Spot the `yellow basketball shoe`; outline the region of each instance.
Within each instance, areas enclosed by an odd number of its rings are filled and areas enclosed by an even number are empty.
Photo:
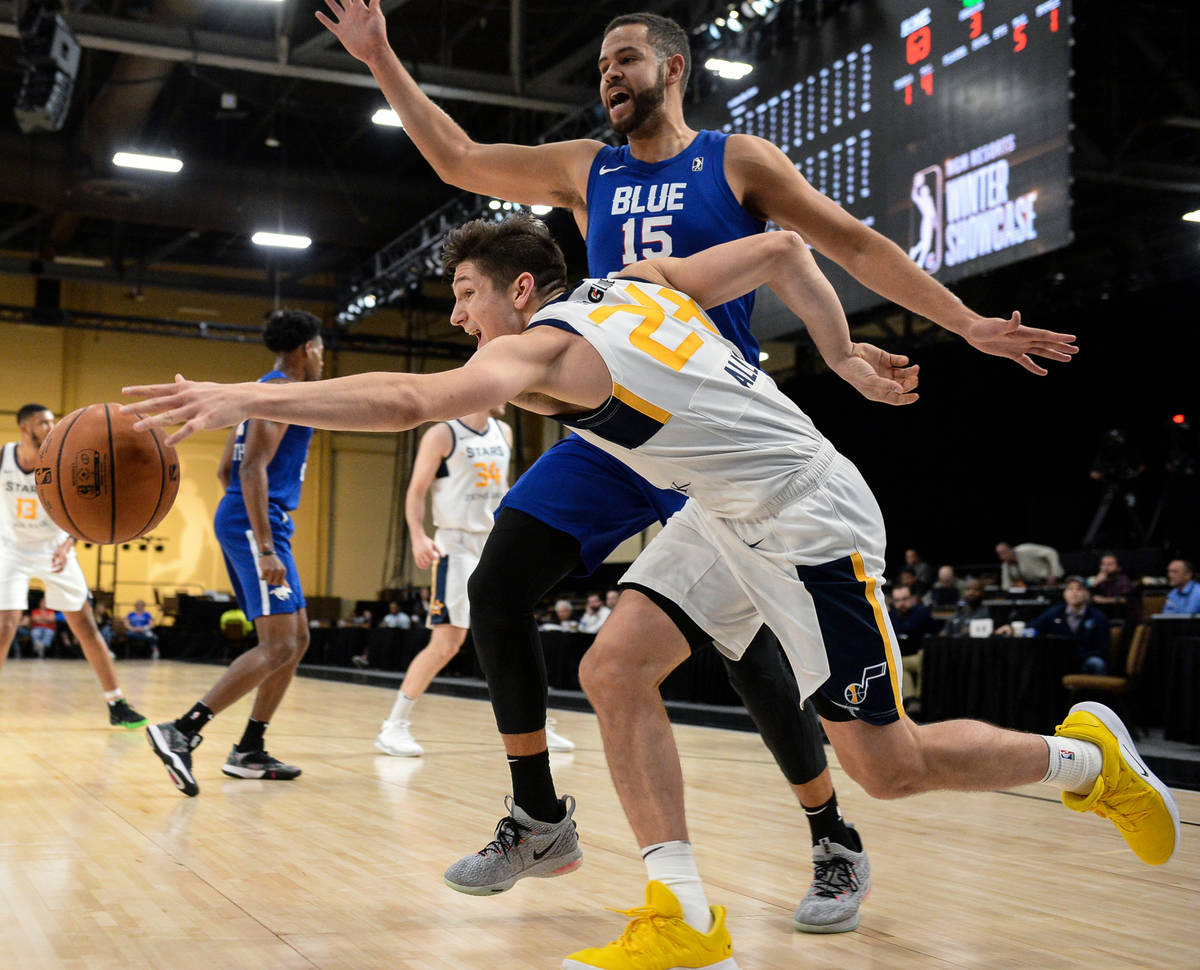
[[[646,888],[646,906],[625,911],[615,910],[632,919],[620,938],[602,947],[578,951],[563,960],[563,970],[695,970],[702,967],[711,970],[738,970],[732,955],[732,944],[725,923],[725,908],[718,906],[710,907],[714,925],[706,935],[684,922],[681,905],[668,887],[658,881],[650,881]]]
[[[1093,742],[1100,747],[1103,759],[1101,772],[1091,792],[1085,795],[1063,792],[1060,798],[1067,807],[1080,812],[1091,811],[1113,822],[1121,832],[1130,848],[1144,863],[1160,866],[1170,860],[1180,839],[1180,823],[1177,805],[1172,793],[1148,768],[1137,753],[1131,738],[1123,723],[1111,709],[1099,703],[1085,702],[1073,706],[1062,724],[1057,727],[1055,735]]]

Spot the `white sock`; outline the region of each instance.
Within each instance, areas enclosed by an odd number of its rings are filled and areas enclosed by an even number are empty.
[[[1101,771],[1103,761],[1101,749],[1093,742],[1061,736],[1042,736],[1049,749],[1049,763],[1047,772],[1041,783],[1050,785],[1060,790],[1082,795],[1090,793]]]
[[[106,701],[111,704],[117,700],[123,698],[123,692],[121,688],[117,687],[110,691],[106,691],[105,694]]]
[[[405,722],[409,720],[411,710],[417,699],[408,697],[402,691],[398,691],[397,697],[388,720],[394,723]]]
[[[672,841],[643,847],[642,854],[649,880],[660,882],[669,888],[681,904],[684,922],[703,933],[708,933],[712,926],[712,918],[704,888],[699,876],[691,844],[685,841]]]

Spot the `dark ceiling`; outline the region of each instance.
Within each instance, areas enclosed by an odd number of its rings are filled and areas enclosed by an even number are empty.
[[[62,278],[118,279],[132,286],[173,285],[288,297],[325,298],[371,254],[457,193],[439,182],[399,130],[372,125],[370,114],[384,102],[368,75],[314,19],[315,0],[81,0],[65,13],[84,49],[70,113],[61,133],[22,135],[10,110],[22,78],[15,29],[17,4],[0,0],[0,270]],[[1022,267],[1024,284],[1049,294],[1120,292],[1200,277],[1200,226],[1182,222],[1181,213],[1200,207],[1200,76],[1193,43],[1199,35],[1195,0],[1108,2],[1076,2],[1074,245]],[[497,4],[455,0],[383,0],[393,46],[429,91],[475,138],[532,142],[574,112],[575,131],[596,124],[595,57],[603,25],[630,4],[601,0],[584,5],[518,0]],[[749,48],[792,44],[821,17],[836,16],[841,0],[785,0],[766,25],[740,39]],[[133,173],[111,166],[112,150],[132,146],[178,152],[186,166],[177,178]],[[313,247],[301,253],[267,255],[247,239],[259,227],[300,231],[314,237]],[[711,0],[645,3],[695,28],[729,4]],[[697,70],[693,99],[712,82]],[[1005,271],[993,275],[996,285],[1011,286]]]

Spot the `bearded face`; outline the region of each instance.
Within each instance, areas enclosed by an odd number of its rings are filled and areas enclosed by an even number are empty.
[[[627,135],[639,129],[664,104],[666,87],[666,63],[659,66],[655,82],[651,87],[640,90],[634,90],[625,82],[615,85],[611,91],[605,107],[610,125],[615,132],[621,135]]]

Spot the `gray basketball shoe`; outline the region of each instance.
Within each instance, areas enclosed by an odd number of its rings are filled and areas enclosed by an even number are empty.
[[[794,915],[793,924],[798,931],[812,933],[839,933],[854,930],[859,924],[859,909],[870,888],[870,866],[865,849],[858,852],[824,838],[813,848],[814,880]]]
[[[445,872],[444,879],[449,888],[471,895],[491,895],[510,890],[517,880],[526,877],[548,878],[565,874],[581,866],[582,856],[573,815],[575,800],[568,794],[559,799],[564,811],[564,819],[554,824],[533,819],[513,803],[512,795],[504,798],[510,814],[499,822],[495,831],[495,839],[477,853],[460,859]]]
[[[172,781],[179,790],[190,797],[197,795],[200,789],[192,773],[192,763],[191,752],[204,739],[198,734],[186,735],[177,729],[173,720],[161,724],[148,726],[146,730],[149,743],[152,749],[162,761]]]

